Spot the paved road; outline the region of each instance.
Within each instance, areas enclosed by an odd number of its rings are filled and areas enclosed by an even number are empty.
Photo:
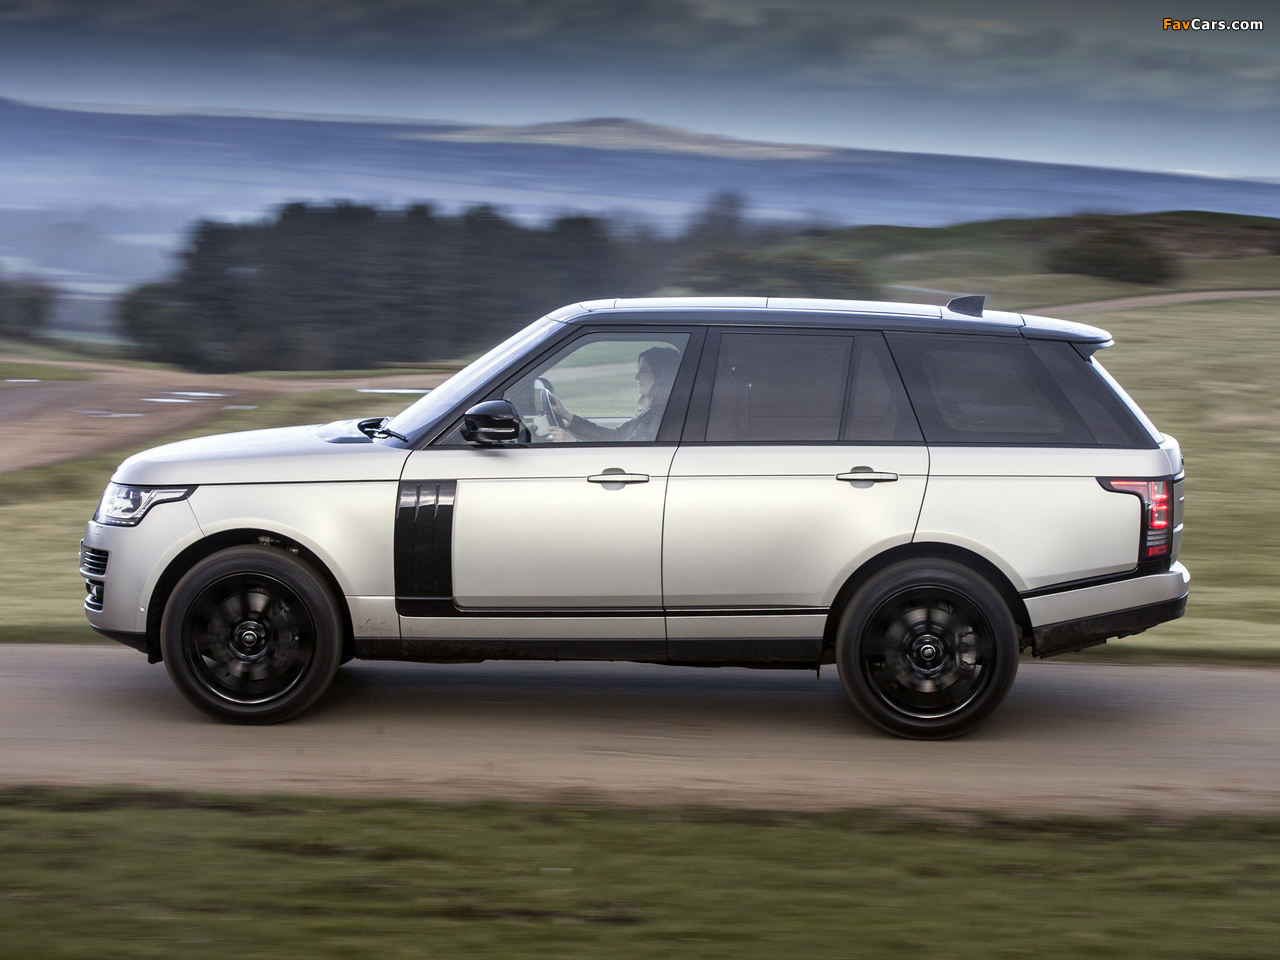
[[[392,795],[436,799],[587,800],[632,805],[703,803],[812,810],[879,804],[913,810],[1002,809],[1027,812],[1198,814],[1280,810],[1280,670],[1025,663],[1011,696],[992,722],[971,737],[943,743],[902,742],[869,730],[847,708],[836,674],[681,668],[626,664],[524,664],[434,665],[352,662],[317,707],[295,722],[263,729],[217,724],[195,713],[172,687],[164,670],[122,646],[0,645],[0,784],[115,784],[235,791]]]

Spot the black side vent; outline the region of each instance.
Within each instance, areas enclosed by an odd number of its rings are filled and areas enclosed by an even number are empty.
[[[451,599],[453,595],[451,568],[451,549],[453,510],[457,482],[452,480],[401,482],[394,534],[394,552],[396,595],[398,599]]]
[[[80,571],[86,575],[105,576],[110,552],[87,547],[81,542]]]

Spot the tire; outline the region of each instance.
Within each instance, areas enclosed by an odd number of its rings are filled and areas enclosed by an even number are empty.
[[[959,563],[940,559],[923,559],[900,562],[872,576],[853,596],[842,615],[837,634],[837,665],[844,688],[858,711],[871,723],[895,735],[916,739],[945,739],[967,733],[989,717],[1005,697],[1017,673],[1019,647],[1015,622],[1001,594],[986,580]]]
[[[339,609],[326,583],[311,567],[281,549],[258,546],[239,546],[220,551],[197,564],[175,585],[160,622],[163,660],[173,682],[192,704],[216,718],[237,723],[268,724],[290,719],[309,707],[330,685],[342,655],[342,634]]]

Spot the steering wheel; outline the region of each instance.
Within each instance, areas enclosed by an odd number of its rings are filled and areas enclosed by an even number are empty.
[[[549,380],[538,376],[534,381],[535,401],[535,408],[538,412],[547,417],[548,425],[563,428],[565,425],[561,417],[555,412],[553,397],[553,386]]]

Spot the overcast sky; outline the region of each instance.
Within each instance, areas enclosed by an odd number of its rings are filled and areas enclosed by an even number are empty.
[[[0,96],[26,100],[160,105],[374,115],[506,124],[619,116],[748,138],[1280,179],[1280,20],[1265,3],[1199,1],[1177,11],[1166,1],[1064,0],[1051,9],[1007,0],[856,2],[821,0],[365,0],[0,0]],[[1165,31],[1162,20],[1171,14],[1219,20],[1264,20],[1261,32]]]

